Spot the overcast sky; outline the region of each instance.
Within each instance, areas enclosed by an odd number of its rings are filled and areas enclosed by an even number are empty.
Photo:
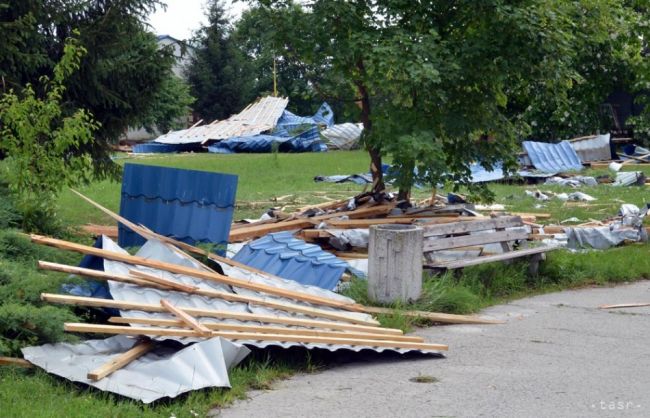
[[[154,31],[157,35],[168,35],[181,40],[185,40],[191,37],[193,32],[200,28],[200,26],[206,22],[205,13],[205,6],[208,0],[166,0],[167,7],[165,11],[159,9],[149,17],[149,22],[152,26]],[[224,3],[234,18],[238,17],[244,9],[248,7],[247,3],[235,0],[225,0]]]

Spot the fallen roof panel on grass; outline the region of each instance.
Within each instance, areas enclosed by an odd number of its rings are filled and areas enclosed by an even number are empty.
[[[267,96],[259,99],[240,112],[227,119],[200,126],[177,131],[173,131],[157,138],[154,142],[165,144],[177,144],[204,143],[211,140],[217,140],[240,136],[252,136],[273,129],[284,111],[288,103],[288,98]]]
[[[211,387],[230,387],[228,369],[237,364],[247,356],[250,350],[242,345],[233,343],[226,339],[218,337],[202,341],[187,347],[161,346],[100,380],[94,381],[87,378],[88,373],[130,349],[139,341],[125,336],[119,335],[102,340],[90,340],[77,344],[59,343],[21,349],[25,359],[51,373],[69,380],[86,384],[102,390],[107,391],[148,403],[164,397],[173,398],[188,391]]]
[[[528,141],[524,141],[522,145],[535,168],[543,172],[549,173],[553,173],[582,170],[582,164],[576,152],[568,141],[563,141],[557,144]]]

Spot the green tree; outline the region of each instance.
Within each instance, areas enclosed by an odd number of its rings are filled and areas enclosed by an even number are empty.
[[[227,13],[221,0],[214,0],[209,3],[207,15],[208,19],[208,25],[200,29],[194,41],[196,47],[194,55],[187,70],[187,75],[191,93],[197,99],[194,105],[194,111],[198,113],[201,118],[207,121],[227,118],[232,114],[240,111],[254,98],[252,68],[242,52],[235,46],[231,38],[232,28],[228,20]]]
[[[99,125],[88,111],[79,108],[70,115],[65,115],[63,102],[65,90],[64,83],[79,68],[79,64],[86,51],[76,39],[71,38],[66,43],[61,61],[54,67],[52,79],[42,76],[38,88],[28,83],[18,94],[12,89],[0,98],[0,119],[2,123],[0,130],[0,148],[6,157],[3,163],[3,177],[7,180],[26,227],[31,228],[46,224],[54,218],[52,211],[54,197],[65,185],[75,185],[89,178],[92,167],[92,160],[88,154],[76,152],[82,147],[93,140],[93,133],[99,129]],[[43,98],[38,97],[36,90],[43,91]]]
[[[190,107],[195,100],[190,94],[190,89],[188,84],[182,79],[170,72],[163,82],[161,87],[154,99],[149,111],[142,119],[142,125],[149,133],[160,132],[164,133],[170,130],[180,129],[185,127],[184,118],[188,116],[191,110]]]
[[[593,24],[586,22],[591,16],[582,9],[600,9],[604,17],[608,7],[616,9],[614,0],[586,0],[571,2],[556,0],[511,0],[410,2],[402,0],[313,0],[304,9],[290,1],[259,1],[274,22],[279,43],[285,46],[285,51],[305,63],[310,82],[361,103],[360,118],[364,125],[364,141],[370,155],[375,191],[383,189],[382,175],[379,171],[382,156],[390,155],[398,169],[397,182],[404,198],[414,181],[422,181],[432,185],[452,183],[455,188],[465,185],[478,194],[489,197],[489,192],[484,185],[471,184],[469,165],[477,161],[488,170],[502,160],[507,171],[515,168],[516,140],[531,133],[524,114],[538,91],[543,90],[553,97],[569,97],[576,80],[576,51],[588,42],[595,48],[612,26],[603,24],[604,18]],[[588,30],[581,31],[576,27],[585,24]]]
[[[35,83],[42,76],[52,77],[54,67],[63,55],[65,41],[75,29],[79,31],[78,40],[87,51],[79,64],[79,69],[67,79],[61,102],[63,113],[70,116],[78,109],[87,109],[101,125],[95,132],[93,141],[87,141],[73,151],[78,154],[91,155],[94,161],[93,172],[100,177],[117,173],[117,167],[109,157],[109,145],[116,142],[129,126],[141,126],[167,77],[174,58],[171,50],[158,48],[155,36],[148,31],[145,20],[154,9],[164,5],[160,0],[0,0],[0,34],[3,40],[0,44],[0,72],[5,90]]]

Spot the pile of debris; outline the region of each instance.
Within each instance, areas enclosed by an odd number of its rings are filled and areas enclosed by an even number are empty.
[[[335,125],[333,112],[328,104],[324,103],[313,116],[307,117],[298,116],[287,110],[288,98],[268,96],[259,99],[238,113],[225,120],[217,120],[203,126],[201,120],[188,129],[171,131],[150,142],[133,146],[133,152],[137,154],[142,153],[207,152],[223,154],[240,153],[268,153],[273,151],[286,152],[321,152],[330,149],[351,149],[357,146],[362,130],[361,125],[348,123]]]

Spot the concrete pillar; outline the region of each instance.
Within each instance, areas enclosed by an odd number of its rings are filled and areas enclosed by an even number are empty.
[[[415,300],[420,297],[422,288],[423,230],[419,227],[411,225],[377,225],[370,227],[369,242],[368,293],[371,300],[386,303],[398,301],[406,302]]]

